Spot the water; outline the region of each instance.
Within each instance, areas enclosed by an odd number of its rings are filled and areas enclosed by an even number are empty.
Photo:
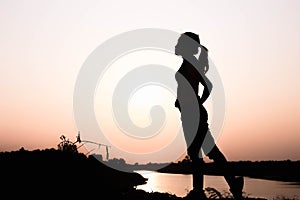
[[[174,194],[179,197],[184,197],[191,190],[192,186],[192,176],[190,175],[178,174],[160,173],[152,171],[143,170],[135,171],[144,177],[149,179],[146,184],[137,186],[137,189],[141,189],[150,192],[167,192],[171,194]],[[258,179],[249,178],[245,177],[244,180],[244,193],[250,197],[257,197],[271,199],[282,196],[290,198],[300,199],[300,185],[296,185],[291,183]],[[220,192],[229,192],[228,187],[226,182],[223,177],[219,176],[205,176],[204,181],[204,187],[212,187],[216,189]]]

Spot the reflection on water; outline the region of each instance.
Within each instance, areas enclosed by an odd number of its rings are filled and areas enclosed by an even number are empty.
[[[175,174],[161,173],[150,171],[143,170],[135,171],[143,176],[143,177],[148,178],[147,184],[137,186],[137,189],[141,189],[150,192],[167,192],[175,195],[180,197],[184,197],[192,188],[191,175]],[[269,199],[272,199],[279,196],[283,196],[291,198],[296,197],[300,198],[300,185],[291,185],[293,184],[277,181],[273,181],[257,179],[249,178],[245,177],[245,183],[244,192],[250,197],[261,197]],[[221,192],[228,191],[228,187],[226,182],[223,177],[217,176],[205,176],[204,183],[204,187],[212,187],[216,189]]]

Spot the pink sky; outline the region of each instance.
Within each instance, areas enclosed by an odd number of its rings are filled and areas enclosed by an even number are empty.
[[[103,42],[113,36],[129,30],[148,27],[169,29],[180,32],[191,30],[198,32],[203,42],[210,50],[210,56],[218,69],[224,86],[226,99],[226,109],[224,125],[217,142],[229,160],[281,160],[285,159],[300,160],[300,103],[300,54],[300,46],[299,1],[228,1],[224,2],[214,1],[151,1],[147,2],[133,1],[112,2],[90,1],[30,1],[0,1],[0,25],[1,29],[0,40],[0,87],[1,93],[0,110],[0,151],[16,150],[22,147],[29,149],[57,147],[60,135],[64,134],[72,140],[76,138],[77,130],[73,114],[73,94],[76,78],[83,63],[94,49]],[[164,136],[153,146],[154,150],[168,141],[168,134],[175,130],[168,128]],[[125,144],[139,152],[143,147],[143,142],[139,145]],[[153,161],[162,161],[170,159],[166,153]],[[147,162],[147,160],[140,158],[139,162]],[[115,130],[113,123],[109,128]]]

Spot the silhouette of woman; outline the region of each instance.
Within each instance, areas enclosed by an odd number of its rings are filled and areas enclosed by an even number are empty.
[[[179,69],[175,74],[175,78],[177,82],[177,98],[174,105],[180,110],[183,131],[187,148],[187,153],[192,162],[193,178],[193,190],[188,194],[199,198],[199,196],[205,197],[203,187],[203,166],[204,162],[202,156],[199,155],[201,150],[211,159],[216,163],[221,164],[225,164],[227,161],[225,157],[216,145],[209,129],[208,118],[208,114],[203,104],[206,101],[210,94],[212,89],[212,84],[205,74],[209,70],[209,65],[207,53],[208,51],[206,47],[202,46],[198,35],[192,32],[184,32],[179,38],[175,47],[175,54],[182,57],[183,61]],[[243,177],[239,177],[224,175],[225,179],[230,187],[230,191],[236,199],[242,198],[243,182]],[[203,91],[201,96],[198,95],[199,91],[199,82],[203,87]],[[200,47],[202,49],[198,60],[195,56],[199,50]]]

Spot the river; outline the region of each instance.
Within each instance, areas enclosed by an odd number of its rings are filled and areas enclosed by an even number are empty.
[[[141,189],[150,192],[167,192],[171,194],[174,194],[179,197],[184,197],[191,190],[192,186],[192,176],[190,175],[179,174],[161,173],[153,171],[141,170],[135,171],[140,174],[144,177],[148,179],[147,184],[137,186],[137,189]],[[245,177],[244,180],[244,190],[245,194],[249,197],[257,197],[269,199],[274,199],[283,196],[289,198],[300,199],[300,185],[294,184],[289,182],[273,181],[269,180],[257,179]],[[222,193],[228,192],[228,187],[223,177],[219,176],[205,176],[204,181],[204,187],[211,187],[216,189]]]

